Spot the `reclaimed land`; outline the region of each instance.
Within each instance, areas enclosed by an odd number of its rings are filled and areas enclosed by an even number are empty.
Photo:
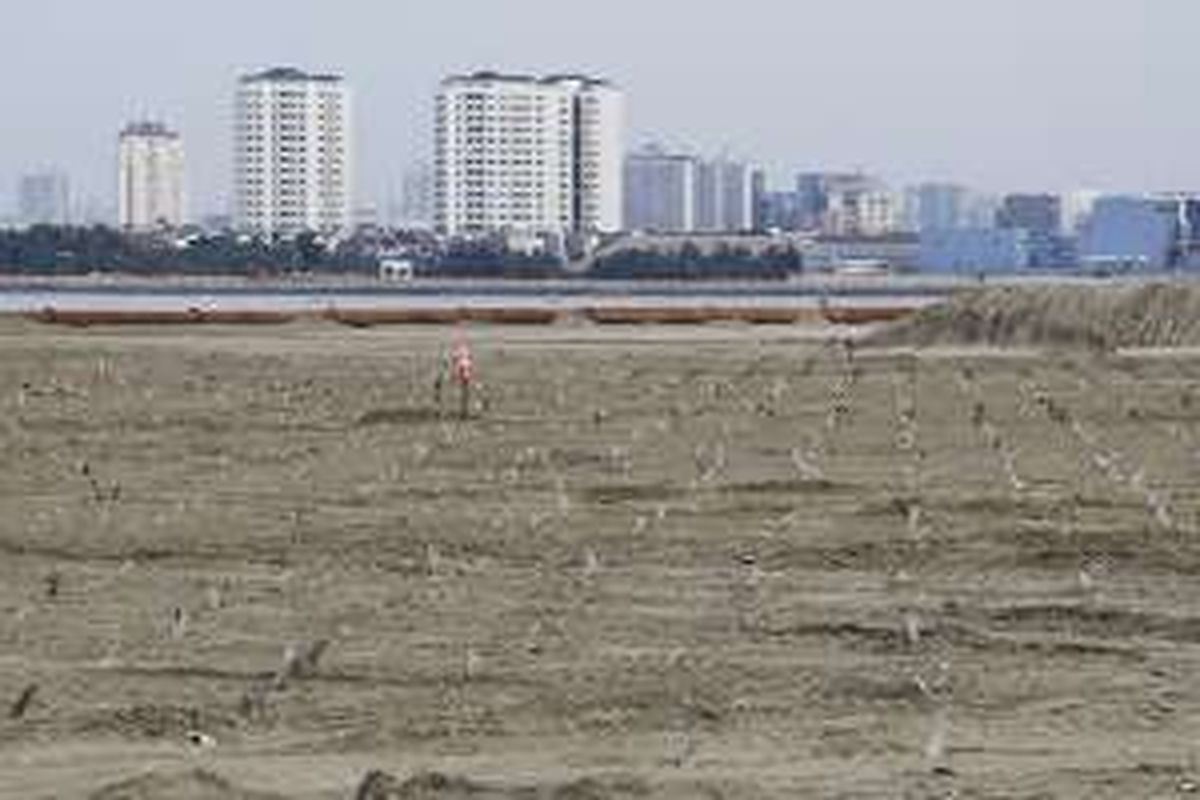
[[[453,327],[350,328],[312,319],[281,326],[59,327],[13,318],[0,321],[0,798],[443,798],[1150,797],[1195,791],[1200,659],[1200,355],[1193,351],[852,347],[805,326],[472,326],[467,329],[480,381],[461,420],[456,389],[434,378],[456,335]]]

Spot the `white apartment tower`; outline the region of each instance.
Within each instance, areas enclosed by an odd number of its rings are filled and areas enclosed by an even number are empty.
[[[352,162],[350,93],[340,76],[309,74],[293,68],[276,68],[241,78],[235,98],[235,225],[248,232],[289,235],[305,231],[335,234],[351,228],[351,175]]]
[[[615,232],[622,228],[623,94],[608,82],[583,76],[565,75],[539,78],[484,72],[444,79],[437,99],[435,216],[437,229],[451,235],[508,232],[579,234]]]
[[[162,226],[176,228],[185,222],[184,165],[184,152],[181,137],[161,123],[151,122],[137,122],[127,126],[119,135],[119,223],[122,228],[137,231],[149,230]]]

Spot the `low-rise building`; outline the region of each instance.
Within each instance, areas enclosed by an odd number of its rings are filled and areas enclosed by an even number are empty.
[[[921,232],[919,247],[919,263],[922,271],[956,274],[977,274],[1015,272],[1028,269],[1032,266],[1030,233],[1023,229],[989,228],[964,228],[960,229],[937,229]]]
[[[1085,269],[1111,271],[1151,271],[1174,267],[1181,238],[1180,202],[1176,200],[1133,196],[1111,196],[1097,199],[1080,236],[1080,262]]]
[[[799,194],[794,191],[766,191],[757,195],[756,228],[766,231],[780,231],[785,232],[804,230],[803,217]]]
[[[1062,201],[1058,196],[1049,194],[1011,194],[1004,197],[996,215],[996,227],[1007,229],[1020,229],[1048,235],[1057,235],[1062,231],[1063,225]]]
[[[837,271],[849,269],[870,268],[895,272],[915,271],[920,263],[920,241],[916,235],[907,233],[893,233],[874,236],[847,236],[825,235],[812,238],[802,248],[805,269],[815,271]]]

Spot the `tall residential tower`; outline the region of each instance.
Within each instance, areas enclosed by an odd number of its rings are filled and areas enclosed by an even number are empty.
[[[17,190],[18,219],[22,225],[66,225],[71,221],[69,180],[65,174],[55,171],[48,171],[21,176]]]
[[[754,226],[754,170],[747,164],[721,157],[710,161],[699,161],[697,167],[695,210],[696,230],[709,232],[742,232],[752,230]]]
[[[291,68],[276,68],[241,78],[236,96],[235,121],[235,225],[248,232],[289,235],[305,231],[333,234],[347,231],[351,224],[352,185],[351,180],[352,159],[350,97],[348,89],[340,76],[307,73]]]
[[[450,235],[507,232],[582,234],[614,232],[622,228],[623,93],[605,81],[573,74],[540,78],[484,72],[444,79],[436,101],[436,228]]]
[[[649,145],[626,156],[624,168],[624,226],[630,230],[663,233],[685,233],[695,231],[695,192],[698,161],[694,156],[670,152],[659,145]]]
[[[128,125],[121,133],[119,139],[119,223],[122,228],[133,230],[148,230],[162,225],[173,228],[182,225],[185,219],[184,190],[184,154],[180,136],[159,122],[139,122]]]

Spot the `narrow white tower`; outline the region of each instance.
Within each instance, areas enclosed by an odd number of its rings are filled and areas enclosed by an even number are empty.
[[[121,132],[119,139],[119,224],[124,229],[138,231],[150,230],[162,226],[174,228],[183,224],[186,218],[184,182],[184,153],[182,141],[179,135],[162,124],[154,122],[137,122],[129,125]]]

